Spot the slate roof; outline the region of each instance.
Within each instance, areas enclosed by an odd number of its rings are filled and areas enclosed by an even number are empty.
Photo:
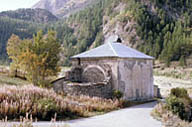
[[[70,58],[73,58],[71,59],[78,58],[99,58],[108,57],[125,58],[129,58],[146,59],[154,59],[154,58],[143,53],[131,48],[124,45],[120,43],[114,42],[113,43],[109,42],[107,43],[106,43],[94,49],[92,49],[83,53],[76,55]]]

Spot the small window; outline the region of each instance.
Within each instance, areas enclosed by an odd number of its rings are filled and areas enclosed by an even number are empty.
[[[81,61],[79,57],[78,59],[78,63],[79,67],[81,65]]]

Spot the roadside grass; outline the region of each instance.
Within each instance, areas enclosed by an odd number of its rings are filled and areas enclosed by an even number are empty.
[[[153,70],[153,74],[156,76],[162,76],[169,77],[177,79],[187,80],[191,80],[192,72],[192,68],[187,67],[183,68],[185,67],[166,67],[164,68],[156,68]]]
[[[0,65],[0,85],[14,85],[18,86],[30,84],[28,81],[18,78],[12,77],[10,74],[10,70],[9,66],[6,66]]]
[[[105,99],[95,97],[79,96],[63,96],[56,93],[51,89],[41,88],[31,85],[25,86],[27,85],[19,86],[3,85],[1,86],[0,87],[0,119],[7,117],[8,120],[19,120],[21,116],[26,116],[24,115],[28,113],[34,117],[32,118],[36,118],[39,120],[43,120],[48,121],[56,115],[58,120],[64,120],[75,119],[81,117],[89,117],[91,116],[100,114],[120,109],[122,105],[121,101],[117,100]]]
[[[28,81],[20,79],[21,78],[15,78],[8,75],[2,74],[0,72],[0,85],[13,85],[20,86],[30,84]]]
[[[162,76],[174,78],[179,79],[184,79],[186,76],[186,74],[176,73],[178,72],[174,70],[172,71],[166,72],[162,72],[158,70],[154,70],[154,72],[153,72],[155,76]]]

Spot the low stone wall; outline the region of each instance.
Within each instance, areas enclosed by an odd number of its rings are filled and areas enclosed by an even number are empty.
[[[53,87],[56,92],[62,92],[69,95],[85,95],[89,96],[94,97],[94,96],[104,98],[111,98],[112,96],[112,87],[110,83],[111,82],[103,81],[105,82],[95,83],[75,83],[67,81],[64,80],[64,78],[62,79],[57,81],[53,83],[54,87]]]

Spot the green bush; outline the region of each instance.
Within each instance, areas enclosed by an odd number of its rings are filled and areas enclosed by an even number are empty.
[[[113,97],[119,99],[123,97],[123,93],[121,91],[117,90],[116,89],[113,93]]]
[[[177,96],[169,96],[166,100],[169,111],[170,110],[175,114],[177,114],[181,119],[185,119],[186,115],[185,106],[181,99],[176,97]]]
[[[192,120],[192,101],[189,96],[186,89],[182,88],[173,88],[171,91],[170,97],[166,98],[166,103],[169,110],[173,112],[173,113],[178,115],[182,120],[185,120],[191,122]]]
[[[174,88],[172,89],[171,90],[171,94],[169,94],[177,97],[180,98],[189,98],[189,96],[187,90],[183,88]]]

